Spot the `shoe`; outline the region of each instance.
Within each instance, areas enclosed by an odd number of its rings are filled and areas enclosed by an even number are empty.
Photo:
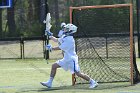
[[[90,82],[90,87],[88,88],[94,88],[98,86],[98,83],[96,81],[92,80]]]
[[[50,82],[40,82],[42,85],[47,87],[50,88],[52,87],[52,83]]]

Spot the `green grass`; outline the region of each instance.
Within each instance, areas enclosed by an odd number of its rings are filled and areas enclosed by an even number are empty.
[[[53,88],[49,89],[41,85],[40,86],[40,82],[48,80],[51,66],[55,61],[56,60],[49,60],[49,64],[47,64],[46,60],[41,60],[35,59],[37,60],[0,60],[0,93],[140,93],[140,84],[139,84],[132,86],[122,86],[126,83],[118,83],[112,84],[111,83],[105,84],[99,84],[99,86],[97,88],[93,89],[89,89],[87,84],[80,86],[82,85],[71,86],[71,76],[70,72],[67,72],[61,69],[58,69],[56,76],[53,83]],[[138,63],[137,61],[138,65],[140,63],[140,59],[137,59]],[[140,65],[139,66],[140,68]]]

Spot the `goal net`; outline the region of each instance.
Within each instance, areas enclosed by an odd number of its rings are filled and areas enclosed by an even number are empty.
[[[76,47],[77,53],[79,57],[79,63],[81,71],[82,72],[88,75],[99,82],[103,82],[101,83],[108,82],[130,82],[130,84],[133,84],[137,82],[139,78],[139,73],[137,69],[134,51],[133,42],[133,32],[132,5],[130,4],[117,4],[115,5],[108,5],[88,6],[74,7],[70,7],[70,21],[77,26],[78,26],[78,30],[74,37],[75,37],[76,41]],[[75,75],[72,76],[73,85],[75,84],[84,83],[88,83],[88,82],[80,78]]]

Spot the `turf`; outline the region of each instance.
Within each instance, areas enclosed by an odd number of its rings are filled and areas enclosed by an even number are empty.
[[[99,86],[94,89],[89,89],[87,84],[72,86],[71,85],[71,76],[70,72],[67,72],[61,69],[58,69],[56,76],[53,83],[53,88],[47,88],[41,85],[40,82],[48,80],[51,66],[55,61],[56,60],[49,60],[49,64],[47,64],[46,60],[41,59],[31,60],[27,59],[29,60],[0,60],[0,93],[56,93],[54,92],[59,93],[140,93],[140,84],[137,84],[133,86],[130,86],[130,84],[122,83],[113,83],[99,84]],[[140,59],[137,59],[137,60],[138,66],[140,62]]]

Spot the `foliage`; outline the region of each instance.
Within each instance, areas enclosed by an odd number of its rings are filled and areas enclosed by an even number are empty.
[[[42,24],[42,20],[45,16],[42,12],[43,10],[45,14],[48,11],[44,8],[46,7],[46,3],[44,2],[48,1],[49,9],[50,14],[51,12],[52,20],[52,29],[51,29],[55,36],[56,35],[57,35],[60,28],[61,21],[62,22],[70,23],[69,22],[69,7],[72,6],[87,6],[96,5],[113,4],[117,4],[130,3],[130,0],[58,0],[58,3],[54,0],[12,0],[16,2],[14,2],[14,11],[10,11],[15,13],[14,14],[15,26],[16,24],[15,29],[17,31],[12,31],[15,33],[14,36],[39,36],[43,34],[44,27],[45,29],[43,22]],[[7,13],[7,9],[3,9],[2,12],[2,31],[1,31],[3,35],[2,37],[6,37],[12,35],[9,32],[8,27],[10,27],[10,25],[9,23],[6,27]],[[136,26],[136,20],[135,18],[134,23]],[[56,8],[57,3],[58,4],[58,9]],[[134,17],[136,13],[136,11],[135,10],[134,13]],[[121,16],[122,18],[125,16]],[[114,15],[113,13],[112,17]],[[135,6],[135,3],[134,4]],[[107,17],[107,14],[106,15]],[[117,21],[117,18],[116,19]]]

